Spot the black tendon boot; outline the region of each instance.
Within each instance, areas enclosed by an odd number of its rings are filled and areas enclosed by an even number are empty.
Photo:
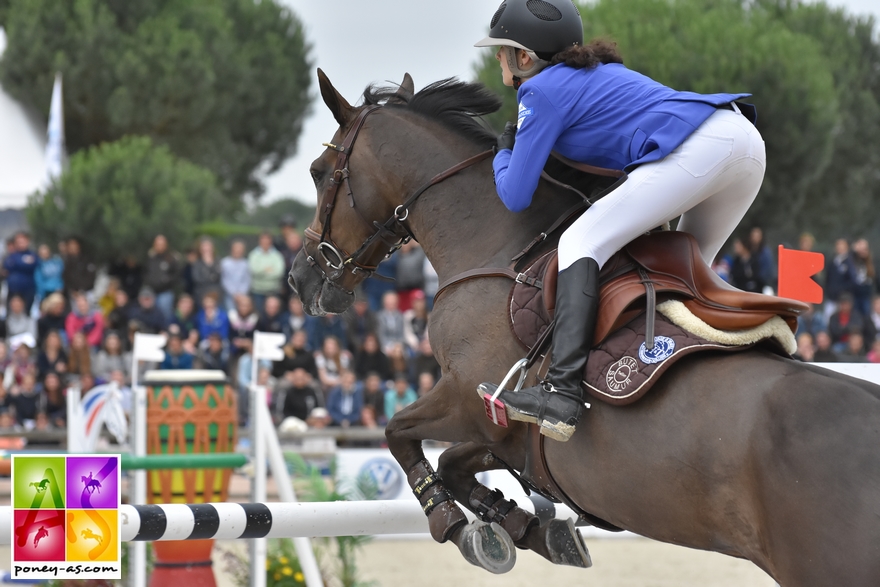
[[[538,385],[515,392],[508,390],[502,391],[498,398],[505,404],[507,415],[510,419],[540,424],[540,433],[559,441],[566,441],[570,438],[585,407],[585,396],[581,384],[590,350],[592,346],[599,302],[599,266],[593,258],[582,258],[559,274],[556,297],[555,324],[552,345],[552,358],[546,379]],[[495,384],[485,383],[478,386],[481,393],[493,394],[497,388]]]

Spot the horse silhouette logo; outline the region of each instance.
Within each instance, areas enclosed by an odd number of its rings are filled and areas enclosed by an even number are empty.
[[[38,482],[31,482],[28,487],[35,487],[37,493],[42,493],[46,491],[50,482],[49,480],[45,478]]]
[[[49,533],[48,529],[43,526],[42,525],[37,532],[34,539],[34,548],[38,547],[39,541],[46,537],[48,537]]]
[[[377,490],[377,494],[376,499],[384,500],[397,498],[403,482],[403,476],[398,464],[390,459],[381,457],[369,460],[360,468],[359,475],[368,475],[375,483]]]
[[[103,540],[102,536],[95,534],[90,528],[86,528],[81,534],[84,539],[90,539],[97,540],[98,544],[102,544]]]
[[[86,491],[91,495],[97,490],[99,494],[102,486],[98,479],[93,479],[91,471],[88,476],[81,476],[81,480],[84,486],[85,491]]]

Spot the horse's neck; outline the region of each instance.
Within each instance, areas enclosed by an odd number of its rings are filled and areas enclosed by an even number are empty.
[[[433,193],[413,208],[413,230],[441,281],[468,270],[480,267],[507,267],[514,256],[521,251],[536,237],[546,230],[569,208],[576,202],[570,196],[555,193],[550,186],[540,185],[534,197],[533,204],[525,212],[513,213],[506,209],[496,192],[488,162],[477,168],[432,188]]]

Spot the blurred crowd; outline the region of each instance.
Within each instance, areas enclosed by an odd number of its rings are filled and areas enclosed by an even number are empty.
[[[358,293],[352,308],[342,316],[310,317],[287,283],[287,271],[303,244],[294,219],[283,219],[279,236],[264,231],[251,251],[242,240],[233,240],[223,252],[215,251],[214,241],[202,237],[189,252],[172,251],[166,238],[158,233],[146,255],[130,255],[114,266],[100,268],[86,256],[78,239],[72,238],[58,244],[56,250],[45,244],[34,247],[25,231],[9,239],[3,265],[5,303],[0,311],[0,368],[4,374],[0,394],[0,426],[39,429],[65,426],[65,389],[76,385],[84,394],[96,385],[114,381],[122,388],[125,407],[129,408],[133,344],[135,332],[166,334],[165,360],[158,364],[141,363],[139,369],[220,369],[239,392],[239,421],[244,426],[248,418],[247,392],[252,374],[251,351],[254,331],[284,333],[284,360],[258,364],[258,383],[268,388],[273,418],[286,429],[333,426],[382,427],[395,413],[432,389],[440,373],[426,333],[437,277],[418,244],[410,243],[381,266],[381,273],[395,281],[369,280]]]
[[[146,254],[126,256],[120,263],[102,269],[91,260],[75,237],[57,244],[55,250],[44,242],[35,247],[26,232],[20,232],[6,242],[0,315],[0,428],[49,429],[66,425],[65,389],[76,385],[84,393],[98,384],[115,381],[123,391],[124,402],[130,402],[133,339],[136,332],[167,334],[166,359],[160,364],[140,364],[140,369],[214,369],[224,371],[239,393],[239,423],[247,424],[254,331],[282,333],[286,340],[283,360],[258,364],[258,383],[268,388],[274,422],[283,430],[300,430],[309,427],[381,427],[397,412],[431,390],[441,374],[427,334],[438,278],[419,245],[412,241],[378,267],[382,279],[371,278],[361,286],[351,309],[341,316],[309,317],[287,283],[287,271],[303,244],[294,219],[285,218],[277,235],[264,231],[251,251],[242,240],[233,240],[218,253],[213,240],[203,237],[187,252],[172,251],[165,236],[157,234]],[[880,301],[876,287],[876,272],[868,241],[839,239],[828,253],[824,272],[819,276],[826,300],[799,320],[798,358],[805,361],[880,362]],[[773,294],[777,261],[760,228],[754,228],[747,239],[733,241],[730,253],[717,259],[713,269],[725,279],[743,290]],[[805,233],[796,248],[814,250],[815,240]]]

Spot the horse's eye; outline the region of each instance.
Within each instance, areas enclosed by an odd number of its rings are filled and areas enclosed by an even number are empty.
[[[318,185],[323,177],[324,173],[315,168],[310,168],[310,174],[315,184]]]

